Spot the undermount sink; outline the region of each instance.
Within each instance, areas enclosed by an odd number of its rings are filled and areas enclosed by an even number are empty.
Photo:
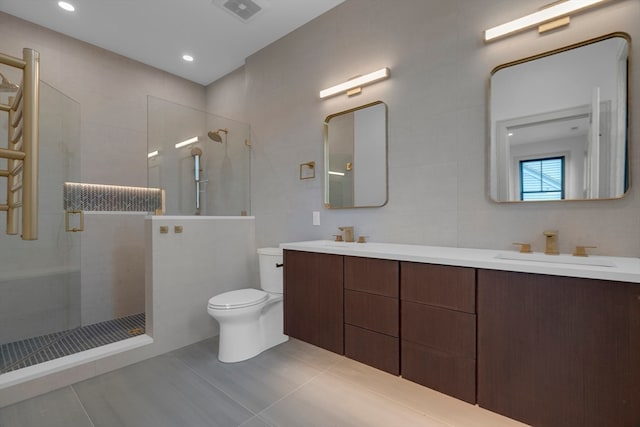
[[[514,252],[512,253],[500,253],[493,258],[498,259],[544,263],[546,263],[580,265],[590,266],[611,267],[617,267],[612,261],[598,257],[578,257],[566,254],[554,255],[548,255],[541,253],[526,253]]]

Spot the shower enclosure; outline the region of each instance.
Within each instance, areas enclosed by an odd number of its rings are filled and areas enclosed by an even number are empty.
[[[33,348],[29,355],[8,345],[32,338],[57,334],[80,326],[80,241],[78,235],[64,232],[64,215],[62,195],[62,185],[64,181],[78,179],[80,170],[79,147],[79,104],[45,83],[40,81],[40,158],[46,160],[40,162],[39,193],[39,232],[37,240],[25,241],[18,235],[6,235],[3,229],[0,235],[0,343],[0,373],[20,367],[22,362],[39,349]],[[7,115],[0,115],[0,146],[7,147]],[[6,168],[6,160],[1,161],[0,169]],[[6,192],[6,186],[1,185],[0,192]],[[42,344],[49,343],[48,338],[42,338]],[[6,214],[0,214],[3,223]]]
[[[148,96],[148,175],[149,187],[163,188],[166,193],[165,214],[172,215],[238,216],[250,214],[250,128],[248,124],[228,119],[151,96]]]
[[[98,301],[83,289],[81,274],[81,233],[65,232],[64,182],[80,182],[80,104],[44,82],[40,81],[39,148],[40,159],[38,203],[39,207],[37,240],[22,240],[19,235],[5,235],[6,212],[0,212],[0,356],[0,374],[8,372],[131,337],[144,332],[145,314],[139,312],[93,322],[88,315],[96,304],[105,305],[103,301]],[[7,147],[8,116],[0,113],[0,147]],[[0,96],[0,103],[5,103],[13,93],[2,92]],[[3,69],[2,73],[13,81],[20,81],[18,77]],[[6,197],[6,183],[0,186],[0,201]],[[0,170],[7,170],[7,160],[0,159]]]

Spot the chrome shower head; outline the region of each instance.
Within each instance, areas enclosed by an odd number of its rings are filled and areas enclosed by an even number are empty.
[[[13,83],[6,78],[1,72],[0,74],[1,81],[0,84],[0,92],[16,92],[19,88],[18,84]]]
[[[223,128],[225,129],[219,129],[215,131],[209,131],[208,133],[208,137],[212,140],[216,142],[222,143],[223,142],[221,134],[220,135],[221,132],[225,134],[225,137],[228,133],[228,128]]]

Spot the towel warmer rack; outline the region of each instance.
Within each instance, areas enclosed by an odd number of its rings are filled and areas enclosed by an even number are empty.
[[[9,98],[8,104],[0,104],[0,111],[8,112],[8,139],[6,148],[0,148],[0,158],[7,159],[7,168],[0,170],[0,177],[6,178],[7,182],[6,203],[0,202],[0,211],[6,211],[6,234],[15,235],[19,233],[19,209],[21,209],[22,228],[21,233],[22,240],[38,240],[38,187],[39,151],[39,53],[33,49],[23,48],[23,59],[0,53],[0,63],[22,70],[23,80],[15,96]]]

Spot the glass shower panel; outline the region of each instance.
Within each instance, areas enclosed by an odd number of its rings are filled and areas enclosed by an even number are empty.
[[[78,234],[65,232],[65,218],[62,193],[63,182],[80,180],[80,104],[44,82],[40,82],[40,106],[39,229],[38,241],[22,241],[19,235],[6,235],[2,224],[0,236],[0,347],[0,373],[5,372],[24,366],[25,361],[33,356],[39,349],[33,348],[28,352],[12,348],[10,353],[7,345],[36,337],[47,336],[51,337],[80,325],[80,238]],[[0,123],[0,146],[7,147],[7,118],[3,114]],[[6,192],[6,181],[0,180],[0,191]],[[0,219],[3,224],[6,220],[6,214],[1,212]],[[44,338],[41,343],[46,346],[48,342]]]
[[[148,96],[148,186],[163,188],[166,193],[166,215],[177,215],[238,216],[250,214],[250,161],[251,151],[248,142],[250,138],[250,128],[248,124],[225,118],[158,98]],[[199,170],[197,176],[195,169],[197,155]],[[199,193],[199,209],[196,207]],[[175,146],[185,141],[183,146]],[[208,135],[216,133],[213,138]]]

